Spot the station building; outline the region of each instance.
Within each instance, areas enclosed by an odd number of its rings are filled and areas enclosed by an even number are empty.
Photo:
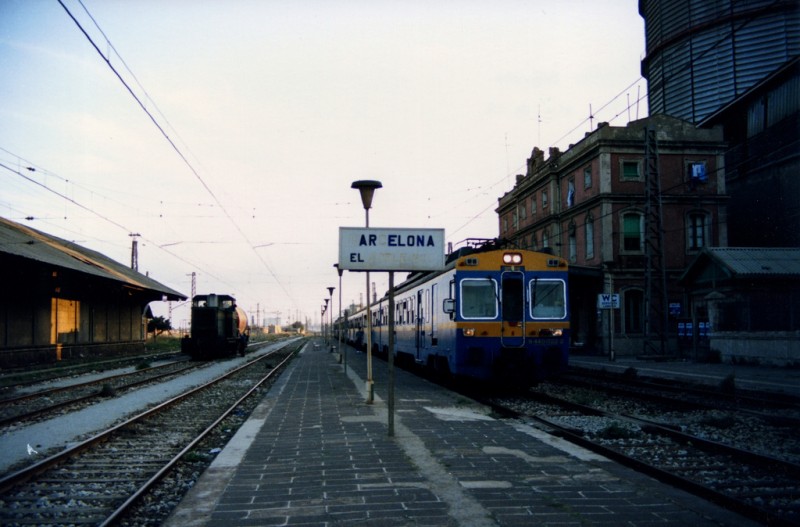
[[[640,354],[657,334],[658,340],[654,354],[677,354],[679,344],[675,337],[680,320],[689,317],[683,288],[677,282],[686,268],[706,246],[727,246],[727,199],[724,174],[725,145],[721,128],[699,129],[686,121],[658,114],[617,128],[603,123],[564,153],[553,147],[545,160],[544,152],[535,147],[525,173],[517,176],[514,188],[498,200],[499,235],[523,249],[550,251],[570,261],[570,295],[573,348],[593,353]],[[619,308],[598,309],[598,294],[619,293]],[[660,214],[662,239],[645,231],[648,215]],[[660,191],[648,198],[648,184],[660,182]],[[656,319],[651,309],[661,306],[669,310]]]
[[[800,248],[718,247],[707,247],[693,260],[679,281],[686,289],[693,310],[705,312],[711,329],[708,336],[709,344],[719,355],[720,360],[727,363],[800,367],[800,270]],[[683,338],[690,338],[684,327]]]
[[[186,296],[148,277],[97,252],[0,217],[0,288],[4,292],[0,297],[0,368],[11,368],[34,364],[81,358],[125,355],[143,352],[146,334],[146,318],[149,302],[165,300],[185,300]]]

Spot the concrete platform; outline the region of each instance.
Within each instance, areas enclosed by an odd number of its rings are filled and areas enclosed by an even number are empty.
[[[396,373],[395,436],[388,436],[387,364],[374,359],[375,404],[365,404],[366,355],[348,350],[347,371],[325,347],[307,346],[168,520],[169,526],[268,526],[272,525],[463,526],[667,525],[700,527],[727,525],[741,527],[755,524],[740,516],[634,472],[587,451],[547,435],[520,421],[495,419],[479,404],[398,369]]]

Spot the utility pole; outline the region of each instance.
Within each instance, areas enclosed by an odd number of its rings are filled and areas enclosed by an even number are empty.
[[[644,353],[656,353],[664,355],[666,351],[666,338],[668,327],[666,276],[666,269],[664,251],[664,236],[662,212],[662,203],[656,130],[648,126],[645,130],[645,190],[646,194],[644,246],[645,256],[645,282]]]
[[[192,273],[187,275],[187,276],[191,276],[191,293],[190,302],[196,295],[196,272],[192,272]]]

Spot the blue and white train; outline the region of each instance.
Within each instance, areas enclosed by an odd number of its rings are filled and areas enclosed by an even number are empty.
[[[564,259],[546,253],[513,249],[500,249],[494,242],[483,246],[464,247],[448,256],[444,270],[430,273],[413,273],[402,283],[395,287],[395,358],[400,363],[413,363],[459,379],[472,379],[497,383],[512,383],[516,386],[530,385],[567,370],[570,336],[568,293],[568,265]],[[372,314],[372,352],[381,355],[388,354],[388,294],[370,306]],[[362,351],[366,350],[366,308],[337,321],[337,329],[344,332],[348,343]]]

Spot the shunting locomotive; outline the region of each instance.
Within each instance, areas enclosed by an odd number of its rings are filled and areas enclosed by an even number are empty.
[[[413,273],[395,288],[395,357],[398,362],[413,363],[458,378],[513,384],[517,386],[530,385],[564,371],[567,367],[570,336],[568,297],[568,265],[565,259],[542,252],[500,248],[496,241],[484,241],[460,249],[448,256],[444,270],[426,273]],[[388,354],[388,295],[370,306],[373,320],[372,335],[373,353]],[[338,323],[349,342],[359,349],[365,350],[366,310],[362,309]]]
[[[229,295],[219,294],[195,295],[192,300],[191,313],[191,326],[190,335],[183,338],[181,344],[181,351],[188,354],[195,360],[203,360],[244,354],[249,338],[246,312],[236,305],[236,299]]]

